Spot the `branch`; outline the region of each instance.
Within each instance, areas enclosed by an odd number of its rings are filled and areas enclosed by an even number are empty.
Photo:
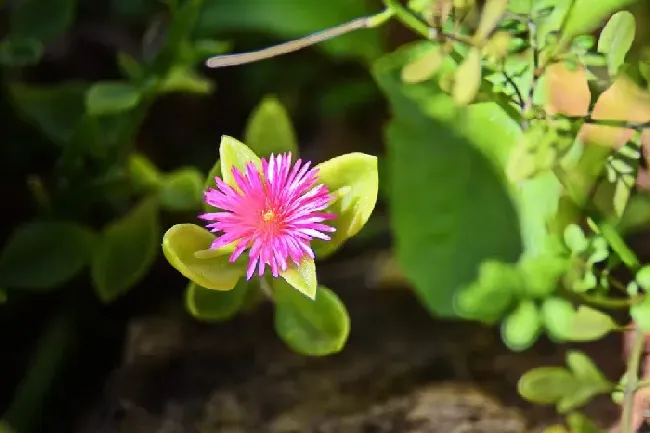
[[[290,41],[263,49],[255,51],[241,53],[221,55],[210,58],[206,62],[206,66],[210,68],[217,68],[233,66],[245,64],[267,59],[296,51],[359,29],[370,28],[377,27],[390,19],[394,13],[393,9],[388,9],[373,16],[358,18],[343,24],[318,32],[312,34],[302,38]]]

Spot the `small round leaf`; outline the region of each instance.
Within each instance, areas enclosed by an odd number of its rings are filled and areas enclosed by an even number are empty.
[[[650,265],[645,265],[637,272],[636,277],[636,282],[643,288],[647,290],[650,290]]]
[[[573,305],[567,300],[557,297],[552,297],[545,300],[542,306],[545,326],[550,336],[565,341],[570,339],[574,323],[575,311]]]
[[[650,331],[650,297],[646,296],[642,302],[633,305],[630,309],[630,313],[635,322],[639,327],[645,331]]]
[[[564,233],[564,241],[567,247],[574,253],[581,253],[585,251],[588,247],[588,242],[586,237],[583,231],[578,225],[574,224],[570,224],[565,228]]]
[[[524,300],[519,305],[505,320],[502,325],[501,332],[503,340],[508,347],[514,351],[522,351],[531,347],[535,342],[543,326],[543,321],[538,307],[532,300]]]
[[[577,310],[573,318],[573,325],[566,337],[569,341],[580,342],[584,342],[597,340],[603,337],[613,330],[617,328],[616,324],[610,316],[602,312],[587,306],[581,305]]]
[[[89,261],[96,243],[96,237],[94,233],[82,226],[66,222],[42,221],[34,221],[22,225],[15,229],[3,247],[0,257],[0,283],[3,287],[20,289],[44,291],[59,287],[74,277]]]
[[[316,297],[313,301],[297,291],[283,279],[273,279],[273,295],[275,303],[275,316],[274,321],[276,331],[280,337],[291,349],[300,354],[311,356],[324,356],[339,352],[344,346],[350,332],[350,319],[346,309],[336,294],[324,286],[318,286]]]
[[[205,229],[193,224],[179,224],[171,227],[163,236],[163,251],[170,264],[188,279],[205,288],[215,290],[227,291],[233,289],[240,277],[244,274],[245,266],[238,262],[229,263],[229,255],[221,254],[212,257],[197,257],[196,252],[210,249],[215,236]]]
[[[133,154],[129,160],[129,176],[132,186],[139,191],[144,191],[156,188],[160,185],[162,178],[161,174],[155,165],[147,158],[143,155],[137,154]]]
[[[565,396],[573,393],[580,387],[578,382],[571,372],[564,368],[556,367],[539,367],[526,372],[520,379],[518,383],[518,392],[524,399],[537,404],[555,404]]]

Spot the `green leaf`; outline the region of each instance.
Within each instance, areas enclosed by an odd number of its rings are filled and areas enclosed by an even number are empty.
[[[455,297],[454,309],[460,316],[469,319],[479,320],[488,323],[492,323],[502,319],[515,301],[517,293],[523,284],[522,276],[514,264],[488,260],[480,264],[478,280],[463,288]]]
[[[581,228],[575,224],[570,224],[565,228],[564,233],[564,241],[567,247],[574,253],[578,254],[583,252],[587,249],[589,244],[585,235]]]
[[[583,414],[578,412],[574,412],[567,415],[567,423],[571,429],[571,433],[601,433],[601,429],[597,426]]]
[[[583,353],[578,351],[570,351],[567,356],[567,364],[578,384],[577,389],[572,393],[566,394],[558,401],[557,408],[560,413],[565,413],[576,409],[586,404],[591,400],[598,395],[611,392],[613,387],[602,374],[590,358]]]
[[[298,151],[296,136],[291,120],[285,108],[277,98],[268,96],[260,102],[251,115],[246,126],[245,137],[245,142],[255,153],[261,157],[267,157],[273,154],[291,152],[296,156]]]
[[[1,289],[0,290],[0,304],[2,304],[6,303],[7,299],[7,295],[5,291]]]
[[[232,172],[232,168],[236,167],[240,172],[245,173],[245,167],[250,162],[254,162],[259,171],[261,168],[261,160],[248,146],[232,137],[224,135],[221,139],[220,148],[222,180],[229,185],[234,187],[236,184]]]
[[[41,42],[32,38],[24,38],[8,37],[0,42],[0,64],[10,67],[23,67],[35,65],[39,62],[43,53],[43,46]]]
[[[615,12],[625,8],[634,3],[637,0],[599,0],[597,3],[592,0],[574,0],[563,25],[561,41],[568,42],[576,36],[586,34],[600,25],[604,20]]]
[[[195,318],[201,321],[208,322],[218,322],[227,320],[233,317],[239,312],[247,298],[248,293],[251,288],[250,283],[244,280],[239,280],[232,290],[226,291],[220,291],[207,289],[193,282],[189,282],[185,293],[185,305],[188,312]]]
[[[120,69],[121,73],[132,81],[139,81],[144,78],[145,72],[143,66],[134,58],[126,52],[117,52],[117,62]]]
[[[193,224],[177,224],[168,229],[163,238],[163,251],[170,264],[188,279],[207,289],[225,291],[232,290],[245,271],[245,266],[238,262],[230,263],[228,254],[213,254],[205,257],[195,253],[209,249],[215,237],[208,230]]]
[[[474,36],[477,41],[482,41],[486,39],[498,24],[505,13],[508,7],[509,0],[487,0],[482,10],[479,24]]]
[[[85,227],[75,224],[66,222],[44,221],[35,221],[20,225],[13,231],[4,245],[0,254],[0,286],[10,288],[43,291],[50,290],[64,285],[82,270],[89,261],[96,243],[96,235]]]
[[[158,194],[158,198],[162,206],[170,210],[181,211],[200,209],[202,200],[204,177],[202,173],[193,167],[182,167],[164,176]]]
[[[646,295],[642,302],[634,304],[630,308],[630,313],[635,322],[639,327],[645,331],[650,331],[650,296]]]
[[[521,377],[518,383],[518,393],[525,399],[533,403],[540,404],[554,404],[567,395],[574,393],[578,389],[579,384],[574,375],[565,368],[555,367],[540,367],[528,371]]]
[[[147,158],[143,155],[135,153],[131,155],[129,159],[129,178],[132,186],[138,191],[145,191],[158,188],[162,181],[163,176],[155,165]]]
[[[563,341],[570,339],[576,313],[572,304],[567,300],[557,297],[546,298],[542,306],[543,315],[546,328],[550,336]]]
[[[480,48],[476,47],[472,47],[465,58],[456,71],[454,78],[454,83],[452,93],[456,104],[461,105],[466,105],[473,101],[479,90],[481,83],[481,64],[482,56]]]
[[[48,42],[54,38],[62,34],[72,23],[77,4],[76,0],[22,0],[16,4],[12,11],[10,18],[10,32],[12,37],[31,38],[44,42]]]
[[[596,365],[587,355],[579,351],[573,350],[568,352],[566,361],[568,366],[575,378],[579,380],[583,386],[588,385],[594,389],[598,389],[602,393],[611,391],[613,386]]]
[[[602,312],[581,304],[578,308],[573,318],[573,325],[568,335],[570,341],[581,342],[593,341],[601,339],[611,331],[617,329],[617,325],[610,316]]]
[[[299,2],[270,2],[266,0],[240,0],[233,2],[214,0],[204,0],[196,28],[197,37],[213,37],[218,32],[247,31],[255,33],[264,33],[283,39],[300,38],[312,33],[321,31],[353,19],[374,13],[369,4],[363,2],[343,0],[333,0],[326,2],[313,2],[303,0]],[[333,55],[370,60],[381,54],[381,44],[379,31],[375,29],[358,30],[316,45],[316,49],[324,49]]]
[[[524,290],[527,295],[537,299],[544,299],[550,296],[557,288],[561,279],[568,269],[569,264],[568,260],[550,253],[538,255],[527,255],[523,257],[519,264],[519,268],[524,281],[523,286]]]
[[[378,180],[377,157],[357,152],[337,156],[314,167],[319,170],[319,181],[326,185],[331,193],[342,192],[342,196],[328,207],[327,211],[336,214],[336,219],[326,222],[331,226],[335,227],[337,231],[331,234],[331,241],[313,240],[312,245],[316,254],[319,259],[331,254],[348,239],[358,233],[367,222],[374,209],[377,200],[378,190]]]
[[[276,332],[289,348],[300,354],[311,356],[323,356],[337,353],[345,346],[350,330],[350,318],[343,304],[334,292],[323,286],[319,286],[315,300],[308,299],[297,291],[283,279],[273,279],[273,294],[275,309],[275,315],[274,320]]]
[[[128,111],[136,106],[140,102],[142,95],[141,91],[135,86],[126,82],[118,81],[103,81],[95,84],[91,86],[86,95],[86,108],[91,115],[102,115],[122,113]]]
[[[306,255],[301,261],[300,265],[290,264],[286,271],[281,272],[280,274],[290,285],[303,294],[313,300],[316,296],[317,285],[316,270],[315,264],[313,260]]]
[[[94,255],[91,266],[91,273],[95,292],[101,301],[107,303],[111,302],[123,295],[142,280],[156,259],[160,234],[160,224],[158,216],[158,206],[155,200],[145,199],[127,214],[121,218],[112,222],[104,229],[101,241]]]
[[[650,290],[650,265],[644,265],[636,274],[636,282],[642,287],[647,290]]]
[[[620,67],[623,63],[626,55],[632,45],[635,35],[635,22],[634,15],[627,11],[620,11],[613,15],[609,20],[600,35],[598,42],[598,51],[607,55],[607,62],[610,75],[615,75]]]
[[[182,92],[200,94],[209,94],[214,90],[214,86],[213,82],[204,77],[201,76],[192,69],[185,66],[176,66],[171,69],[165,78],[160,84],[158,88],[159,92],[163,93]]]
[[[519,305],[505,320],[502,325],[501,332],[503,340],[509,349],[515,351],[522,351],[531,347],[537,339],[542,329],[543,323],[542,317],[538,307],[532,300],[523,300]]]
[[[516,14],[529,14],[533,6],[533,0],[510,0],[508,4],[508,9],[511,13]]]
[[[388,158],[390,183],[390,210],[397,255],[401,269],[414,284],[417,293],[431,311],[442,316],[454,316],[454,295],[462,288],[474,281],[483,262],[488,260],[515,262],[521,251],[518,216],[502,170],[509,151],[522,134],[519,126],[495,103],[475,104],[458,113],[453,100],[432,82],[405,85],[400,79],[402,66],[418,56],[427,45],[416,44],[400,50],[381,59],[374,65],[373,74],[391,103],[393,118],[387,129]]]
[[[71,81],[64,84],[53,86],[42,86],[17,84],[12,84],[9,88],[12,101],[18,111],[50,138],[62,145],[69,143],[73,137],[76,129],[80,123],[85,111],[84,98],[89,84]]]
[[[427,80],[433,77],[442,65],[444,60],[444,54],[440,45],[432,45],[428,51],[415,60],[405,65],[401,73],[401,79],[406,83],[419,83]]]

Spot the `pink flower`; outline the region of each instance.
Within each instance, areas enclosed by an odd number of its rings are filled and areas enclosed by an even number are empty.
[[[199,215],[203,220],[214,221],[206,226],[213,232],[222,232],[211,245],[212,250],[234,243],[235,249],[230,258],[230,262],[234,262],[246,249],[250,247],[247,279],[251,278],[257,266],[260,277],[264,273],[265,265],[269,265],[274,277],[279,277],[279,272],[287,270],[289,258],[297,265],[306,254],[313,259],[314,255],[309,242],[314,238],[327,240],[331,238],[323,232],[335,232],[334,228],[321,222],[335,218],[334,214],[319,212],[325,209],[333,198],[324,184],[317,184],[318,168],[309,169],[310,161],[303,164],[300,159],[291,167],[291,153],[260,160],[263,166],[261,173],[252,161],[247,163],[244,175],[234,167],[232,171],[237,189],[228,185],[220,178],[215,178],[217,189],[210,188],[205,193],[206,203],[224,211]]]

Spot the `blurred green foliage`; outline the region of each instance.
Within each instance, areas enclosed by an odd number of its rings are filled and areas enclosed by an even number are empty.
[[[319,285],[313,260],[280,279],[242,282],[243,263],[229,264],[227,251],[208,251],[214,235],[191,222],[204,210],[203,192],[218,176],[229,182],[230,168],[279,152],[304,150],[295,120],[303,110],[297,95],[321,74],[320,65],[298,65],[265,59],[265,68],[240,69],[247,84],[238,89],[223,88],[201,65],[207,58],[231,51],[233,47],[257,48],[260,41],[294,39],[368,15],[365,27],[315,46],[323,64],[355,64],[366,75],[324,86],[311,109],[326,119],[351,107],[368,107],[380,93],[388,104],[390,117],[384,132],[385,154],[380,158],[338,147],[321,167],[321,179],[335,195],[336,234],[331,242],[313,242],[318,260],[332,254],[369,222],[380,190],[389,210],[395,256],[423,306],[434,315],[499,324],[504,342],[513,352],[531,348],[543,334],[558,343],[594,341],[625,328],[610,311],[618,308],[639,330],[650,331],[650,268],[625,237],[649,228],[650,202],[643,183],[650,140],[650,44],[647,2],[630,0],[487,0],[483,1],[433,0],[392,1],[274,2],[262,0],[118,0],[99,2],[79,0],[22,0],[0,5],[7,14],[7,30],[0,43],[3,92],[13,123],[1,149],[8,156],[2,172],[21,175],[19,192],[32,201],[13,219],[0,253],[0,314],[58,292],[64,306],[44,331],[2,423],[21,433],[31,430],[75,328],[85,325],[70,320],[83,290],[92,291],[101,303],[110,304],[141,288],[161,255],[185,278],[185,310],[201,322],[226,321],[265,295],[274,301],[276,333],[290,348],[305,355],[320,356],[342,351],[350,331],[350,319],[335,290]],[[138,143],[148,116],[171,94],[205,98],[216,92],[245,100],[256,99],[238,140],[224,132],[220,150],[210,142],[206,164],[199,166],[193,157],[163,165]],[[575,411],[599,394],[611,393],[617,402],[640,387],[633,350],[627,375],[616,385],[605,378],[585,354],[570,351],[566,367],[539,367],[523,375],[519,384],[520,395],[534,403],[552,404],[567,417],[568,429],[558,425],[555,431],[592,432],[596,427]],[[139,34],[137,47],[111,49],[113,73],[71,74],[65,71],[37,79],[61,47],[82,32],[87,15],[100,11]],[[389,20],[398,22],[422,39],[389,50],[384,38]],[[280,77],[293,92],[283,98],[264,88]],[[187,154],[204,144],[182,143]],[[631,433],[630,417],[622,420],[623,433]],[[192,116],[178,109],[176,116]]]

